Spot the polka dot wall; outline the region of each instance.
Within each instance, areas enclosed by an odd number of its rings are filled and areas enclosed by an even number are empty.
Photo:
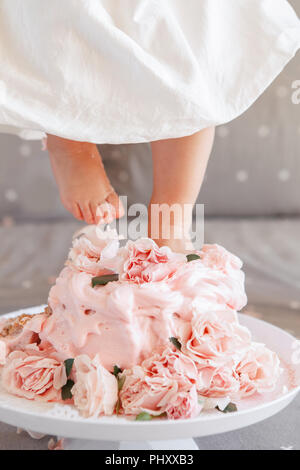
[[[271,142],[271,139],[276,139],[278,131],[277,124],[273,116],[269,116],[269,122],[260,121],[260,116],[257,112],[256,130],[257,136],[261,141],[265,141],[267,146],[267,141]],[[269,99],[277,100],[277,106],[288,106],[291,111],[294,107],[291,101],[291,89],[288,83],[280,84],[281,83],[275,85],[268,91],[269,95]],[[289,183],[294,176],[292,168],[288,166],[289,162],[286,153],[281,159],[280,167],[276,169],[274,163],[275,177],[278,183],[283,184]],[[235,124],[235,122],[217,127],[216,132],[216,137],[221,143],[225,139],[236,138],[236,134],[232,130],[232,128]],[[234,179],[240,184],[249,182],[250,183],[256,175],[251,172],[246,168],[236,168],[234,175]],[[300,112],[296,121],[292,119],[289,124],[290,131],[295,137],[300,136]],[[248,131],[253,134],[253,129],[255,132],[255,128],[251,127]],[[300,141],[295,143],[300,149]]]

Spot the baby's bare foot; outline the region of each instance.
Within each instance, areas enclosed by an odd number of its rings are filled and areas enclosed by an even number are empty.
[[[124,216],[124,210],[120,200],[111,185],[104,168],[101,157],[95,144],[83,142],[78,142],[60,138],[52,135],[48,135],[47,140],[47,148],[49,152],[51,163],[55,178],[59,188],[60,197],[65,208],[71,212],[77,219],[82,220],[89,224],[96,223],[110,223],[114,218],[118,218]]]
[[[182,253],[188,253],[195,250],[190,237],[189,231],[191,226],[191,215],[188,213],[186,217],[182,216],[178,219],[176,225],[174,222],[174,217],[166,211],[163,215],[157,216],[157,212],[152,207],[153,202],[151,202],[148,209],[148,236],[154,240],[159,247],[167,246],[173,250],[171,251]],[[166,204],[165,207],[171,207]]]

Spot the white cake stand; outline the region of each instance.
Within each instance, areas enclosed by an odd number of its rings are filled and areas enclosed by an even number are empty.
[[[173,450],[193,450],[198,449],[193,438],[228,432],[257,423],[276,414],[290,404],[300,390],[300,386],[287,391],[282,382],[274,394],[242,401],[238,403],[238,412],[230,414],[223,414],[215,410],[202,413],[199,417],[194,419],[173,421],[163,420],[155,420],[148,422],[138,422],[119,417],[109,417],[84,419],[80,417],[76,409],[70,405],[52,404],[42,404],[12,396],[0,389],[0,420],[8,424],[42,434],[54,435],[67,438],[67,449],[107,449],[106,441],[120,441],[116,448],[132,450],[138,449]],[[244,315],[240,315],[240,322],[249,328],[255,341],[262,342],[277,353],[285,364],[292,368],[296,382],[300,384],[300,364],[293,364],[297,345],[296,339],[284,331],[263,321]],[[13,317],[23,313],[36,313],[42,311],[43,307],[39,306],[8,314],[7,317]]]

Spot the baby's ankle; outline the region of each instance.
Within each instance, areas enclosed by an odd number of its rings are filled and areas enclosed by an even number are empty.
[[[168,246],[173,250],[183,252],[193,249],[190,236],[190,232],[192,221],[192,207],[185,208],[180,204],[175,204],[169,205],[165,203],[161,204],[151,201],[148,210],[148,236],[154,240],[160,246]]]

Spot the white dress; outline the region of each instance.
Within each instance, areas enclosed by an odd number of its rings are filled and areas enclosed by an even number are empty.
[[[300,21],[287,0],[52,0],[47,2],[40,0],[0,0],[0,131],[17,133],[23,137],[38,138],[45,132],[76,140],[100,143],[134,143],[189,135],[209,126],[222,124],[236,118],[249,107],[275,78],[300,47]]]

